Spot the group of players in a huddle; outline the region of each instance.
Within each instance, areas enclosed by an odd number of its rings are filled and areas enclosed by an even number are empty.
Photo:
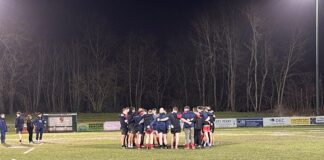
[[[155,146],[162,149],[168,147],[167,135],[170,130],[171,136],[170,149],[178,149],[179,143],[179,138],[182,128],[185,134],[185,140],[184,149],[192,149],[204,147],[210,147],[214,145],[214,137],[213,139],[215,117],[214,112],[209,106],[202,106],[194,107],[191,111],[189,106],[185,106],[183,111],[181,114],[177,107],[173,107],[172,111],[168,114],[164,108],[159,108],[159,113],[157,113],[157,109],[153,109],[147,110],[141,107],[137,110],[133,107],[129,107],[123,108],[120,118],[121,130],[121,144],[123,148],[134,148],[141,149],[139,148],[154,149]]]

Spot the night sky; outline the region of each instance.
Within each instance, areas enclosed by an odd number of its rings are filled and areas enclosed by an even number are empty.
[[[110,24],[109,30],[120,36],[126,35],[130,33],[140,33],[152,35],[162,46],[170,40],[175,39],[179,36],[187,35],[191,29],[192,19],[206,10],[212,10],[212,6],[224,6],[226,5],[238,7],[248,1],[229,0],[206,0],[202,1],[196,0],[122,0],[115,1],[101,0],[30,0],[26,1],[22,0],[13,1],[5,0],[1,0],[1,18],[6,18],[11,19],[18,18],[21,22],[30,26],[35,35],[43,34],[50,40],[59,41],[73,37],[79,34],[80,27],[84,20],[93,21],[98,24],[102,22],[106,22]],[[303,23],[308,23],[309,33],[313,37],[311,41],[314,41],[314,46],[310,46],[309,57],[311,59],[315,58],[315,0],[289,0],[287,1],[264,1],[268,7],[264,12],[268,12],[284,26],[290,23],[292,19],[296,18]],[[324,45],[322,40],[324,36],[324,23],[322,20],[324,16],[324,3],[320,3],[320,55],[323,55]],[[311,64],[305,64],[309,69],[313,68],[312,61]],[[321,57],[321,65],[324,62]]]
[[[110,64],[116,65],[119,78],[114,85],[122,88],[116,95],[117,99],[114,106],[128,104],[127,76],[125,67],[132,62],[137,62],[136,57],[144,56],[148,66],[154,63],[153,67],[147,67],[147,73],[144,77],[148,81],[148,85],[153,86],[151,74],[155,74],[154,67],[159,66],[170,68],[172,74],[178,74],[179,60],[172,57],[179,56],[188,67],[189,83],[186,87],[190,88],[189,95],[190,104],[200,104],[202,100],[197,98],[196,76],[199,77],[198,71],[192,71],[200,68],[198,61],[199,54],[203,55],[207,51],[201,49],[194,40],[200,41],[202,45],[208,44],[200,36],[203,31],[194,28],[206,15],[211,17],[205,18],[210,22],[206,27],[214,27],[210,32],[218,32],[217,27],[226,26],[218,23],[228,23],[227,27],[236,26],[228,29],[234,32],[233,37],[239,37],[236,57],[241,60],[235,61],[239,67],[237,73],[243,75],[238,75],[237,94],[243,97],[246,93],[241,93],[245,87],[241,82],[245,81],[245,72],[240,72],[247,69],[249,56],[252,55],[251,48],[252,30],[244,10],[250,5],[258,7],[257,16],[266,19],[265,23],[260,25],[261,42],[257,46],[262,49],[262,40],[270,39],[273,50],[271,65],[275,66],[281,63],[280,59],[286,57],[289,49],[288,43],[291,39],[292,28],[299,28],[291,25],[297,25],[303,29],[304,37],[309,38],[306,45],[302,47],[303,51],[298,50],[299,53],[307,51],[293,69],[301,75],[307,73],[313,83],[315,75],[315,0],[185,0],[46,0],[0,0],[0,25],[5,22],[5,29],[0,31],[8,33],[9,37],[11,32],[20,32],[27,39],[26,44],[35,42],[35,46],[44,42],[50,50],[46,55],[49,62],[56,62],[52,55],[57,54],[55,47],[62,49],[58,54],[62,57],[69,55],[66,51],[70,51],[74,42],[78,42],[80,51],[75,53],[81,57],[83,74],[87,77],[88,66],[94,62],[91,56],[95,53],[88,42],[92,40],[88,33],[100,33],[105,38],[97,40],[103,43],[101,47],[109,50],[104,50],[103,54],[109,54],[109,58],[101,58],[105,65],[99,67],[104,70]],[[181,76],[176,80],[168,80],[168,76],[161,76],[167,80],[163,104],[168,105],[183,101],[182,85]],[[222,60],[226,60],[227,52],[220,48],[230,46],[226,41],[225,31],[224,27],[220,37],[224,39],[216,42],[215,46],[222,45],[214,54],[215,57],[221,57],[216,66],[219,66],[217,76],[226,79],[226,75],[221,73],[227,69]],[[320,1],[319,36],[320,73],[324,73],[324,20],[324,2]],[[152,104],[152,90],[146,87],[142,99],[144,104]],[[219,79],[213,83],[224,87],[227,83]],[[131,48],[133,59],[129,58],[125,48]],[[49,66],[47,78],[51,81],[51,66]],[[218,88],[216,97],[226,93]],[[222,103],[225,111],[227,102],[224,97]],[[29,47],[23,47],[20,51],[25,57],[25,50]],[[303,78],[295,77],[290,80],[297,82]],[[236,106],[241,106],[243,102],[238,99]],[[211,78],[209,76],[207,86],[211,86]],[[150,48],[143,51],[141,47],[145,48],[146,43]],[[64,85],[71,85],[66,81],[61,80]],[[31,81],[33,83],[33,75],[28,75]],[[70,60],[61,64],[70,65]],[[129,72],[134,75],[138,72],[133,70]],[[61,74],[67,74],[66,67]],[[165,63],[171,59],[172,65]],[[281,73],[273,72],[277,77]],[[211,97],[207,97],[208,101],[212,102]],[[207,77],[216,72],[211,71]],[[134,88],[133,81],[129,86]],[[130,93],[130,103],[133,97]],[[12,45],[13,50],[18,47]],[[83,102],[88,101],[84,97]],[[212,91],[207,89],[206,93]],[[149,60],[150,56],[155,57]],[[102,30],[96,32],[98,28]],[[201,60],[201,64],[206,63]]]

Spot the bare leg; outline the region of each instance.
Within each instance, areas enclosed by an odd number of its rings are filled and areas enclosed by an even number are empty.
[[[214,136],[212,132],[209,132],[210,138],[210,144],[213,145],[214,145]]]
[[[149,143],[152,147],[153,146],[154,136],[152,133],[150,134],[149,135]]]
[[[19,130],[18,134],[19,136],[19,142],[22,143],[22,134]]]
[[[163,144],[163,134],[162,133],[158,133],[159,138],[159,142],[160,148]]]
[[[171,141],[171,149],[175,148],[174,147],[175,139],[175,134],[172,134]]]
[[[132,148],[133,146],[133,141],[134,135],[131,133],[129,133],[128,146],[128,147]]]
[[[150,144],[150,134],[145,134],[145,143],[146,145]]]
[[[175,133],[175,149],[178,149],[179,139],[179,133]]]
[[[121,135],[120,141],[122,146],[126,145],[124,144],[126,135]]]
[[[167,134],[163,134],[163,141],[165,146],[167,146],[168,142],[167,144]]]
[[[141,140],[142,136],[139,132],[137,135],[137,144],[136,144],[138,148],[139,150],[141,146]]]

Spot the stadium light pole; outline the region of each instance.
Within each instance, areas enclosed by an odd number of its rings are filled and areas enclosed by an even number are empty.
[[[319,16],[318,14],[319,4],[319,0],[316,0],[316,115],[317,115],[321,114],[319,112],[319,59],[318,50],[319,52],[318,43],[318,37],[319,39],[318,30],[318,20]]]

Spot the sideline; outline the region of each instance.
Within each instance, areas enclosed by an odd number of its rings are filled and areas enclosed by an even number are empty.
[[[23,153],[23,154],[27,154],[34,150],[36,148],[32,147],[34,148],[31,148]]]

